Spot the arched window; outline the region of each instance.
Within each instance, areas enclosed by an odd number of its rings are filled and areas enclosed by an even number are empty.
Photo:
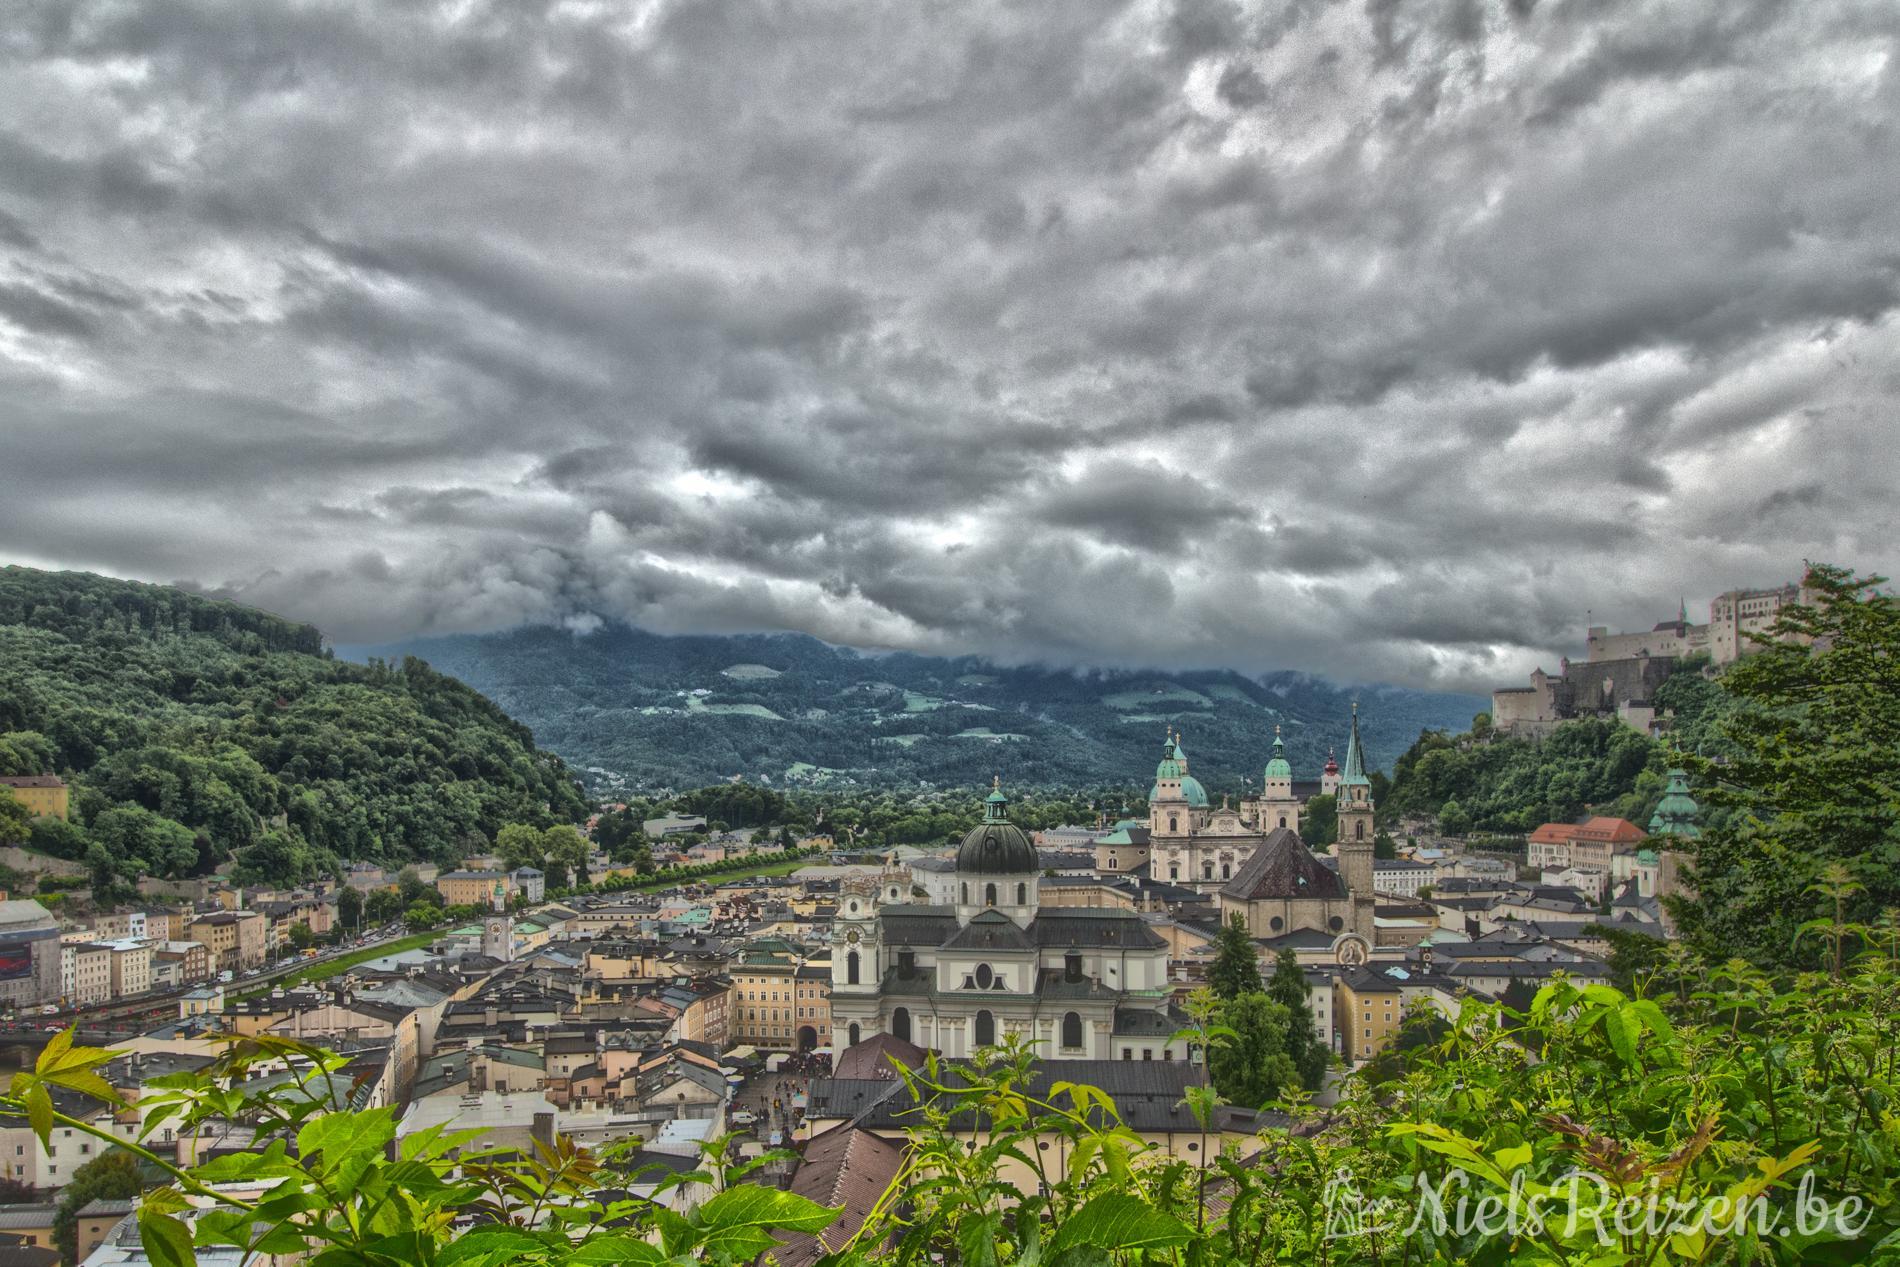
[[[1355,839],[1359,839],[1363,840],[1365,835],[1365,825],[1363,820],[1355,821]]]
[[[1287,819],[1285,815],[1280,815],[1278,824],[1280,828],[1286,828],[1288,825]]]
[[[998,900],[997,895],[997,887],[993,882],[985,885],[985,906],[995,906]]]
[[[894,1010],[892,1018],[892,1033],[895,1038],[907,1042],[911,1041],[911,1019],[907,1008],[901,1007]]]
[[[996,1041],[996,1030],[994,1016],[986,1009],[976,1012],[974,1027],[974,1042],[977,1047],[993,1046]]]
[[[1067,1049],[1079,1049],[1083,1044],[1083,1030],[1081,1017],[1078,1012],[1070,1011],[1064,1015],[1062,1023],[1061,1046]]]
[[[961,886],[961,901],[966,904],[970,901],[970,892],[968,883],[964,882]]]
[[[1178,821],[1177,817],[1170,815],[1168,822],[1168,829],[1171,834],[1178,830]]]
[[[847,969],[847,984],[854,985],[860,984],[860,957],[858,952],[854,950],[848,953],[846,961]]]
[[[1027,888],[1026,883],[1017,883],[1016,903],[1024,906],[1027,902]]]
[[[1231,864],[1224,862],[1221,865],[1221,875],[1223,879],[1227,879],[1231,878]]]
[[[849,1041],[849,1045],[854,1047],[860,1043],[860,1027],[858,1023],[854,1022],[849,1027],[848,1033]]]
[[[1070,982],[1078,982],[1082,979],[1083,967],[1082,956],[1076,952],[1070,952],[1065,954],[1064,962],[1066,979]]]

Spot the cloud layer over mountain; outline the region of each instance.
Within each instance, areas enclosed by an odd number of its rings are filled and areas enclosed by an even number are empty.
[[[662,632],[798,629],[838,643],[1069,661],[1299,668],[1424,685],[1480,686],[1578,643],[1584,619],[1641,625],[1725,587],[1791,579],[1803,558],[1898,567],[1894,400],[1900,384],[1900,77],[1890,2],[1479,0],[858,5],[677,0],[422,4],[129,2],[31,5],[0,37],[0,554],[19,561],[197,582],[358,640],[617,617]]]

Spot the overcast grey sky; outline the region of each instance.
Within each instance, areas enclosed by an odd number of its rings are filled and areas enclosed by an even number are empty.
[[[664,632],[788,628],[849,644],[1075,661],[1309,669],[1348,678],[1479,687],[1578,645],[1586,608],[1607,624],[1645,624],[1730,586],[1793,578],[1804,556],[1893,571],[1900,378],[1900,85],[1893,0],[1364,0],[829,4],[714,0],[410,3],[28,3],[0,32],[0,558],[202,585],[321,625],[341,641],[616,617]]]

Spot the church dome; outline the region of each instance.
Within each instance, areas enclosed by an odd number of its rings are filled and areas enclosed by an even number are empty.
[[[1279,732],[1279,728],[1276,724],[1276,732],[1273,748],[1273,756],[1267,764],[1264,773],[1265,779],[1271,781],[1277,779],[1291,779],[1290,765],[1285,758],[1284,745]]]
[[[1000,781],[985,802],[985,819],[965,835],[956,855],[955,868],[957,872],[985,874],[1033,874],[1041,869],[1037,849],[1021,829],[1008,821],[1004,815],[1007,798],[1000,792]]]
[[[1207,795],[1199,781],[1188,773],[1187,755],[1177,736],[1170,732],[1163,751],[1163,757],[1157,767],[1155,784],[1150,793],[1149,802],[1163,800],[1160,784],[1164,781],[1179,780],[1180,798],[1191,807],[1204,808],[1210,804]]]

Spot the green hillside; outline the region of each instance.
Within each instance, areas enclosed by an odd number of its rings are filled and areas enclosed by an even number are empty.
[[[796,634],[664,637],[620,625],[580,637],[556,628],[525,628],[499,634],[437,638],[338,652],[355,656],[414,654],[476,687],[533,729],[538,741],[562,755],[598,794],[695,787],[737,776],[778,786],[967,787],[987,784],[997,772],[1015,787],[1146,787],[1167,725],[1183,729],[1196,774],[1214,795],[1242,792],[1246,777],[1257,787],[1278,724],[1299,777],[1317,778],[1330,747],[1343,752],[1351,705],[1356,698],[1373,765],[1388,764],[1426,728],[1462,730],[1486,703],[1480,697],[1377,686],[1350,688],[1295,672],[1252,678],[1226,671],[1171,672],[1004,667],[977,658],[863,654]]]
[[[90,863],[98,880],[126,884],[143,872],[172,878],[202,873],[232,858],[240,881],[289,883],[332,869],[340,858],[451,860],[507,822],[568,821],[584,813],[583,796],[559,758],[537,750],[530,732],[481,695],[418,661],[351,663],[330,657],[316,628],[175,589],[92,576],[0,567],[0,773],[60,772],[74,784],[74,824],[40,823],[33,845]]]

